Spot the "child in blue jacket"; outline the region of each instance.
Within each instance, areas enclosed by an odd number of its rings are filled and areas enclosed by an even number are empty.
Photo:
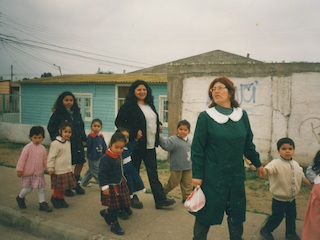
[[[98,177],[100,158],[106,153],[107,147],[104,137],[100,132],[102,128],[102,122],[99,118],[92,120],[91,125],[91,133],[88,135],[86,143],[87,143],[87,150],[88,168],[81,182],[82,186],[87,187],[91,186],[90,183],[91,178],[94,177],[96,183],[99,183]]]

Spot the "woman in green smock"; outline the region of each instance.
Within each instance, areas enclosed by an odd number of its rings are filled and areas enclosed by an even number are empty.
[[[259,157],[259,153],[255,149],[253,142],[253,137],[247,113],[239,107],[239,103],[235,99],[235,88],[233,82],[225,77],[220,77],[213,80],[209,87],[208,94],[211,102],[207,110],[199,114],[194,135],[191,151],[193,179],[193,186],[200,185],[206,197],[206,203],[205,207],[195,214],[196,218],[194,228],[194,240],[206,239],[209,229],[211,225],[221,224],[225,211],[228,216],[228,224],[230,239],[235,240],[242,239],[243,229],[243,222],[245,221],[246,201],[244,181],[245,179],[245,172],[243,156],[249,159],[257,169],[259,177],[263,170]]]

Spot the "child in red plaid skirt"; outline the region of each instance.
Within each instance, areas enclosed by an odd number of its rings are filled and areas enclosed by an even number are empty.
[[[67,208],[68,206],[64,199],[64,191],[68,189],[75,188],[77,185],[76,179],[72,173],[71,162],[71,152],[70,139],[72,132],[72,124],[68,122],[62,122],[59,127],[59,136],[51,143],[48,156],[48,162],[47,164],[48,168],[48,172],[51,177],[51,187],[54,191],[51,200],[52,203],[55,208]]]
[[[121,133],[117,132],[112,135],[110,142],[109,148],[104,156],[100,159],[99,172],[98,176],[101,189],[101,201],[102,205],[110,207],[107,209],[101,210],[100,214],[105,220],[108,225],[111,225],[111,231],[118,235],[122,235],[126,232],[120,227],[118,220],[118,215],[119,211],[126,211],[128,215],[132,214],[130,207],[130,195],[129,191],[123,171],[123,165],[121,156],[125,146],[126,142],[126,137]]]

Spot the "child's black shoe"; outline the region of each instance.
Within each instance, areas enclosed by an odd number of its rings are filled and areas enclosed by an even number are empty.
[[[39,210],[42,211],[48,212],[52,212],[52,208],[50,207],[49,206],[46,202],[41,202],[43,203],[39,203]]]
[[[132,211],[130,207],[129,207],[125,209],[124,208],[125,213],[129,216],[131,216],[133,212]]]
[[[26,198],[20,198],[19,195],[16,197],[16,200],[18,204],[19,208],[24,209],[26,208],[25,199]]]
[[[81,187],[79,183],[78,183],[75,189],[73,189],[77,192],[76,193],[81,195],[85,194],[85,190],[82,188]]]
[[[301,238],[295,233],[291,234],[287,234],[286,236],[286,240],[301,240]]]
[[[264,240],[274,240],[274,238],[271,232],[266,230],[264,227],[260,230],[260,233]]]
[[[143,208],[143,204],[142,203],[137,196],[138,195],[133,195],[133,197],[130,202],[130,204],[132,208],[141,209]]]
[[[100,211],[100,215],[104,218],[105,222],[109,225],[111,225],[111,222],[109,214],[108,214],[106,209]]]
[[[119,235],[124,235],[125,233],[124,231],[120,226],[118,221],[111,223],[111,231],[116,234]]]
[[[61,204],[58,198],[51,197],[51,202],[54,207],[58,209],[62,208],[61,207]]]
[[[59,199],[61,208],[68,208],[69,206],[65,201],[64,199]]]
[[[129,218],[129,217],[125,210],[120,210],[118,213],[118,217],[123,220],[128,220]]]
[[[64,191],[64,195],[69,197],[73,197],[74,196],[74,192],[70,189],[68,189]]]

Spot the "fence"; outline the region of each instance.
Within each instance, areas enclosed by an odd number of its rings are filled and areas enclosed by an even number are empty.
[[[20,123],[20,95],[16,94],[0,94],[0,122],[16,123]]]

